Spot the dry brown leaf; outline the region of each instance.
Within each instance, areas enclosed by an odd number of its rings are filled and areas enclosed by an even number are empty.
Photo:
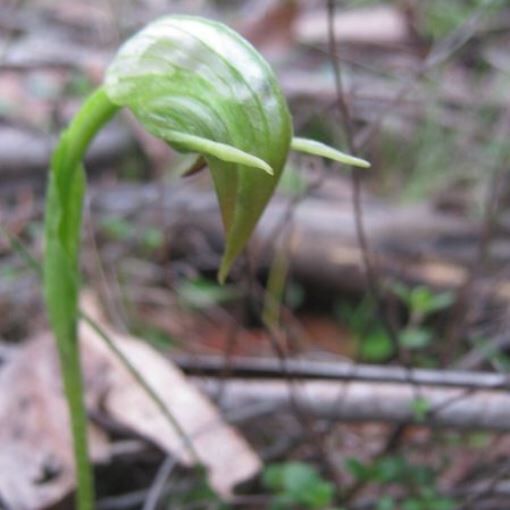
[[[225,423],[217,409],[184,375],[180,370],[146,343],[130,336],[118,334],[105,324],[95,300],[88,294],[82,301],[82,307],[100,326],[163,401],[189,437],[202,462],[207,469],[211,486],[223,497],[228,497],[237,484],[252,477],[260,470],[261,464],[259,458],[242,437],[231,427]],[[98,376],[90,372],[91,368],[109,374],[107,391],[102,402],[103,409],[114,419],[152,441],[165,451],[174,455],[183,463],[191,465],[191,459],[183,444],[182,440],[157,407],[125,367],[90,326],[82,324],[80,330],[83,352],[88,358],[86,362],[87,379],[92,380]]]
[[[74,468],[67,410],[63,394],[56,348],[52,336],[46,335],[28,341],[0,372],[0,501],[0,506],[20,510],[33,510],[48,507],[60,501],[74,489]],[[234,429],[226,424],[213,404],[194,387],[177,368],[145,343],[137,339],[115,333],[102,321],[94,299],[89,296],[83,301],[88,314],[101,323],[101,328],[136,368],[165,403],[190,437],[201,460],[208,470],[210,484],[222,497],[228,497],[237,484],[253,476],[260,470],[261,464],[257,455]],[[127,369],[89,325],[82,324],[80,330],[88,412],[100,412],[149,440],[187,465],[193,464],[179,437],[151,399],[134,379]],[[110,445],[104,432],[90,424],[89,431],[92,458],[94,462],[107,462],[110,457]]]
[[[74,489],[74,468],[71,448],[67,410],[62,394],[57,355],[52,338],[48,334],[29,341],[0,372],[0,460],[0,502],[8,508],[19,510],[32,510],[46,507],[59,501]],[[100,430],[91,426],[89,431],[92,459],[97,462],[109,460],[109,450],[106,438]]]

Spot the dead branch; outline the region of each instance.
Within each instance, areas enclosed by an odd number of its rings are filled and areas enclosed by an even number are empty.
[[[510,396],[507,392],[487,391],[467,392],[460,388],[420,386],[409,384],[361,382],[305,381],[292,386],[292,399],[302,412],[318,418],[348,422],[361,422],[374,421],[398,424],[417,424],[427,426],[462,429],[483,429],[495,431],[510,431]],[[218,380],[196,378],[197,385],[211,396],[218,395],[221,387],[220,404],[226,409],[258,404],[262,401],[273,405],[276,410],[291,410],[291,390],[285,381],[272,379],[264,380],[231,379],[227,382]],[[412,410],[418,391],[421,398],[425,399],[432,412],[424,419],[419,419]]]
[[[171,359],[186,373],[197,376],[224,376],[226,370],[230,376],[237,378],[281,378],[290,377],[305,380],[318,379],[334,381],[345,381],[390,384],[414,384],[429,388],[434,387],[460,388],[478,391],[485,390],[507,390],[510,384],[510,377],[506,374],[500,373],[421,369],[409,369],[398,366],[366,365],[342,362],[332,362],[314,361],[299,359],[285,359],[285,372],[283,372],[281,364],[277,359],[268,358],[230,357],[226,363],[224,356],[196,355],[180,355]]]
[[[0,175],[2,179],[21,180],[19,178],[42,179],[47,168],[53,144],[51,138],[35,130],[23,129],[13,126],[0,127]],[[127,130],[117,123],[107,127],[93,142],[87,159],[89,166],[95,166],[119,160],[133,145],[132,138]]]
[[[428,205],[393,206],[381,203],[365,196],[363,202],[367,237],[371,239],[371,246],[377,268],[385,278],[396,278],[412,283],[420,283],[436,288],[458,289],[468,276],[468,266],[476,249],[479,239],[473,224],[457,216],[436,211]],[[342,200],[333,201],[311,197],[300,204],[293,214],[293,232],[289,253],[293,274],[300,279],[326,288],[359,291],[364,289],[361,252],[358,246],[349,195]],[[173,226],[173,231],[179,233],[171,238],[172,248],[184,253],[197,265],[204,256],[204,243],[209,246],[210,252],[220,254],[223,244],[223,233],[215,200],[211,192],[198,191],[191,183],[166,188],[162,195],[160,185],[134,186],[130,185],[120,186],[113,190],[95,190],[92,194],[92,208],[96,215],[114,215],[127,218],[143,225],[154,223],[159,207],[163,207]],[[276,197],[271,203],[257,230],[254,245],[262,248],[259,262],[262,266],[269,263],[275,234],[285,217],[289,201],[282,197]],[[510,283],[500,279],[496,282],[487,281],[480,290],[489,292],[506,301],[510,295]],[[495,239],[497,248],[492,259],[495,266],[503,264],[509,255],[502,240]],[[195,240],[201,237],[200,248],[195,254],[189,251],[190,232]]]

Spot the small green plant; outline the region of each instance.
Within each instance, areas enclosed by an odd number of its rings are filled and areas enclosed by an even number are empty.
[[[231,507],[223,502],[209,485],[206,472],[203,468],[199,468],[195,470],[196,476],[193,484],[182,492],[177,489],[168,497],[167,506],[160,507],[169,510],[176,509],[184,509],[189,508],[213,510],[231,510]]]
[[[135,236],[135,228],[133,224],[126,220],[122,218],[112,217],[106,217],[100,220],[100,225],[101,229],[107,236],[113,240],[118,241],[125,241]]]
[[[411,351],[417,351],[425,348],[429,346],[433,339],[433,333],[429,327],[425,324],[426,320],[434,314],[450,307],[454,301],[454,293],[447,291],[436,293],[424,286],[409,287],[401,283],[394,283],[390,288],[400,299],[406,306],[408,310],[408,320],[399,334],[399,340],[402,347]]]
[[[483,9],[486,14],[490,14],[494,13],[504,5],[503,0],[451,0],[445,3],[440,0],[430,0],[423,5],[423,27],[425,34],[435,39],[443,37],[450,33],[478,10]]]
[[[360,360],[371,362],[380,362],[389,359],[394,353],[394,347],[392,342],[382,325],[377,320],[377,315],[375,312],[375,306],[372,299],[365,297],[360,303],[353,305],[346,303],[339,303],[337,309],[337,314],[342,321],[344,321],[355,338],[358,346]]]
[[[421,396],[417,396],[411,403],[411,409],[414,415],[414,419],[418,422],[422,422],[426,419],[428,414],[431,410],[431,406],[429,401],[425,398]]]
[[[426,321],[434,314],[446,309],[454,303],[454,294],[448,291],[436,293],[424,286],[409,287],[399,282],[390,284],[390,289],[406,307],[408,312],[408,319],[398,333],[399,346],[409,351],[419,351],[429,346],[433,338],[433,334],[430,328],[426,325]],[[365,298],[358,305],[354,306],[342,303],[338,307],[338,315],[344,320],[359,342],[359,351],[361,359],[372,362],[378,362],[386,360],[394,354],[394,346],[386,331],[376,319],[375,306],[369,298]]]
[[[65,390],[69,406],[74,442],[78,487],[76,507],[80,510],[93,509],[94,494],[92,473],[87,454],[86,425],[77,331],[79,276],[79,247],[85,178],[82,160],[92,139],[120,108],[127,107],[150,133],[164,140],[177,151],[201,154],[211,171],[226,233],[226,245],[218,276],[220,282],[224,282],[233,263],[244,247],[278,183],[290,149],[321,156],[353,166],[369,167],[367,162],[308,139],[294,137],[289,110],[281,89],[270,67],[255,49],[235,32],[222,24],[205,19],[186,16],[169,16],[155,21],[135,35],[122,46],[107,71],[104,84],[89,97],[60,138],[52,157],[47,195],[45,222],[44,291],[49,319],[57,341]]]
[[[386,494],[378,502],[375,510],[453,510],[456,506],[453,499],[441,495],[437,488],[437,475],[434,470],[426,466],[409,462],[404,456],[384,456],[372,462],[364,463],[354,458],[348,459],[345,464],[348,471],[358,482],[369,483],[382,489]]]
[[[401,283],[395,283],[391,285],[391,289],[409,308],[412,317],[412,322],[419,322],[425,319],[432,314],[450,307],[454,301],[454,294],[449,291],[435,293],[427,287],[421,285],[413,287],[409,287]]]
[[[309,510],[319,510],[330,508],[335,494],[334,485],[321,477],[317,470],[312,465],[302,462],[288,462],[284,463],[268,465],[263,474],[263,483],[274,495],[270,508],[274,510],[290,510],[298,507]]]
[[[471,340],[471,343],[476,346],[477,350],[483,357],[491,362],[499,371],[506,372],[510,372],[510,356],[498,346],[483,338],[476,337]]]
[[[221,286],[209,280],[200,277],[190,280],[186,280],[177,287],[177,293],[180,303],[187,308],[196,309],[205,309],[234,300],[240,295],[236,290],[229,286]]]
[[[101,231],[111,240],[124,242],[133,241],[140,245],[145,251],[152,252],[162,247],[164,243],[164,234],[162,230],[156,227],[150,227],[146,228],[141,231],[132,223],[126,219],[115,217],[105,217],[100,222]]]

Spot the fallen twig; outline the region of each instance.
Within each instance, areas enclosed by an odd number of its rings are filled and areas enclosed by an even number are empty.
[[[303,411],[317,418],[354,422],[375,421],[402,424],[414,424],[428,426],[462,429],[480,429],[496,431],[510,431],[510,395],[506,392],[485,390],[466,393],[463,388],[437,387],[407,384],[354,381],[350,382],[332,381],[307,381],[296,385],[293,391],[293,397]],[[262,401],[272,403],[281,410],[290,410],[290,395],[288,385],[285,381],[271,379],[263,380],[251,380],[235,378],[231,380],[225,385],[220,403],[227,409]],[[420,395],[435,412],[426,417],[418,416],[413,410],[416,386],[419,390]],[[215,395],[219,383],[213,379],[197,379],[196,383],[202,390]]]
[[[274,359],[264,358],[230,357],[229,362],[229,374],[238,378],[282,378],[286,375],[307,380],[314,379],[375,383],[416,384],[426,387],[441,387],[471,389],[476,391],[489,390],[507,390],[510,385],[510,378],[507,374],[499,373],[422,369],[409,369],[398,366],[365,365],[341,362],[322,362],[294,359],[288,359],[284,360],[285,368],[285,374],[281,369],[281,362]],[[188,374],[206,376],[220,376],[224,370],[224,358],[220,356],[195,356],[180,355],[172,359]]]

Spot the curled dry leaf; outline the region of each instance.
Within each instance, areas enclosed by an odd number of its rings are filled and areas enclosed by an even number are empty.
[[[30,510],[49,507],[60,501],[75,489],[75,476],[68,416],[59,375],[57,351],[51,336],[47,335],[28,340],[0,372],[0,423],[4,424],[0,429],[0,506],[20,510]],[[141,340],[115,333],[102,321],[101,328],[135,367],[168,407],[188,434],[202,462],[208,470],[210,484],[222,497],[228,497],[237,484],[255,475],[261,466],[258,456],[235,430],[226,424],[213,404],[187,380],[180,370]],[[193,464],[179,437],[151,399],[137,383],[125,367],[90,326],[82,324],[80,332],[88,412],[105,413],[110,418],[156,445],[167,453],[175,455],[184,465]],[[110,459],[110,444],[104,431],[90,423],[89,438],[92,460],[96,463],[105,463]],[[88,315],[101,322],[101,318],[94,300],[88,297],[84,302]]]
[[[226,424],[213,404],[190,382],[177,367],[144,342],[132,337],[114,332],[104,321],[95,300],[89,295],[82,300],[82,307],[94,320],[158,395],[172,413],[188,436],[203,465],[207,468],[210,484],[221,496],[228,497],[236,485],[256,475],[261,467],[260,459],[234,428]],[[159,410],[154,402],[134,379],[124,364],[120,361],[92,328],[86,324],[81,324],[80,332],[83,355],[88,358],[85,364],[85,375],[87,380],[96,378],[92,370],[98,371],[98,375],[108,373],[108,390],[103,397],[102,406],[110,417],[148,439],[165,451],[176,456],[184,464],[191,465],[192,461],[180,437]]]
[[[67,409],[63,397],[56,348],[50,334],[29,340],[14,356],[0,372],[0,467],[0,507],[21,510],[31,510],[45,508],[58,502],[74,489],[74,467]],[[109,447],[105,434],[92,424],[89,428],[89,439],[91,446],[91,456],[95,462],[106,462],[109,457]],[[97,394],[88,393],[89,403],[92,407],[97,406]]]

